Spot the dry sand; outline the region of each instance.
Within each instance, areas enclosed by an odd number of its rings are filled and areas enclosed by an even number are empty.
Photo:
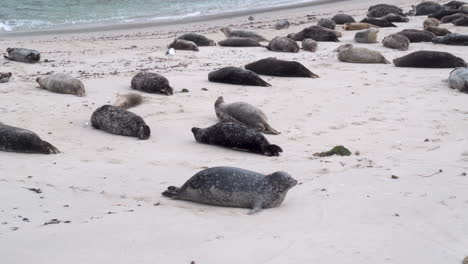
[[[257,14],[251,24],[246,16],[178,25],[102,32],[0,38],[0,47],[26,47],[41,50],[44,59],[55,60],[32,65],[1,60],[0,71],[12,71],[15,77],[8,83],[0,85],[0,122],[32,130],[64,152],[57,155],[30,155],[0,152],[0,252],[2,264],[35,263],[191,263],[203,264],[254,263],[373,263],[460,263],[468,253],[468,176],[468,112],[467,95],[451,90],[444,81],[452,69],[410,69],[381,64],[377,65],[339,63],[333,49],[344,43],[353,43],[354,32],[344,32],[340,43],[320,42],[318,52],[274,53],[262,48],[201,47],[200,52],[178,51],[175,57],[165,57],[165,46],[176,35],[189,31],[200,32],[217,41],[225,39],[218,27],[229,25],[256,30],[269,38],[294,32],[316,23],[316,18],[332,16],[340,10],[362,19],[369,5],[381,2],[374,0],[358,0]],[[264,173],[285,170],[302,183],[292,189],[281,206],[250,217],[245,209],[216,207],[166,199],[159,194],[169,185],[179,185],[202,168],[224,165],[240,167]],[[195,143],[190,130],[192,126],[205,127],[216,123],[213,104],[218,96],[223,96],[227,102],[246,101],[263,109],[269,117],[271,125],[283,134],[268,137],[271,142],[282,146],[284,154],[273,158]],[[190,93],[177,93],[172,96],[145,94],[145,103],[130,110],[142,116],[152,129],[151,139],[145,141],[109,134],[91,128],[89,119],[94,109],[104,104],[114,102],[116,94],[128,92],[131,77],[145,68],[165,75],[176,90],[188,89]],[[207,77],[208,72],[223,66],[240,66],[269,56],[301,62],[322,78],[314,79],[264,77],[273,87],[248,87],[209,83]],[[87,88],[87,97],[57,94],[36,88],[35,78],[49,72],[65,72],[80,77]],[[389,61],[418,49],[447,51],[468,60],[468,48],[415,42],[408,51],[390,50],[378,44],[355,44],[380,51]],[[316,158],[312,154],[341,144],[361,154],[347,157]],[[413,17],[410,23],[399,23],[397,28],[380,28],[379,38],[406,28],[422,28],[423,17]],[[275,21],[286,17],[294,24],[288,29],[279,31],[272,29]],[[389,2],[408,9],[415,1],[397,0]],[[468,33],[468,28],[444,26],[455,32]],[[61,220],[60,224],[42,225],[52,219]],[[40,195],[24,188],[41,188]]]

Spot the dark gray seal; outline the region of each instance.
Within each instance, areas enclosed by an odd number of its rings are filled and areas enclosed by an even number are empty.
[[[29,130],[24,129],[16,127],[10,126],[0,123],[0,151],[14,152],[27,153],[50,154],[56,154],[61,152],[58,149],[49,143],[43,140],[35,133]]]
[[[93,113],[91,117],[91,123],[94,128],[99,129],[112,134],[125,136],[136,137],[142,140],[147,140],[150,136],[150,128],[144,121],[141,117],[131,112],[121,108],[115,106],[109,105],[105,105],[96,109]]]
[[[428,31],[412,29],[406,29],[397,33],[405,36],[409,39],[411,43],[426,42],[431,42],[434,37],[435,39],[436,35],[433,33]]]
[[[337,56],[339,61],[349,63],[378,63],[387,64],[391,63],[379,52],[365,48],[358,47],[354,47],[350,44],[346,44],[337,48],[338,55]]]
[[[356,22],[355,20],[352,16],[345,14],[337,14],[331,18],[335,23],[341,25],[347,23],[352,23]]]
[[[193,176],[180,187],[170,186],[162,194],[163,196],[179,200],[183,200],[212,205],[230,207],[248,208],[252,210],[247,214],[253,214],[258,212],[265,208],[271,208],[279,206],[283,201],[288,191],[297,184],[297,180],[293,179],[288,173],[280,171],[267,175],[239,168],[231,167],[215,167],[201,170]]]
[[[322,41],[339,42],[338,36],[339,37],[341,37],[341,33],[334,30],[333,30],[318,26],[310,26],[297,33],[293,33],[288,35],[287,37],[292,39],[296,41],[301,41],[307,38],[312,39],[316,41]]]
[[[391,13],[381,17],[381,19],[394,23],[392,22],[399,23],[397,22],[404,23],[409,22],[409,18],[401,15],[393,14],[395,13]]]
[[[427,16],[430,18],[434,18],[440,20],[444,17],[447,16],[453,15],[460,12],[459,11],[458,9],[442,9],[438,11],[430,14]]]
[[[5,83],[9,81],[12,76],[12,73],[10,72],[0,72],[0,83]]]
[[[182,35],[177,37],[177,39],[179,39],[193,42],[198,46],[216,46],[216,43],[212,40],[200,34],[191,32],[192,33],[186,33]]]
[[[232,37],[218,42],[218,45],[222,46],[231,47],[258,47],[262,46],[258,41],[248,38]]]
[[[283,37],[275,37],[275,38],[271,40],[268,44],[266,48],[271,51],[280,52],[288,52],[295,53],[299,52],[299,46],[296,41],[292,40],[291,38]]]
[[[255,130],[236,122],[220,122],[207,128],[201,128],[193,127],[191,130],[197,142],[202,143],[247,151],[268,156],[279,156],[283,150],[279,146],[272,144],[259,132]]]
[[[385,16],[389,14],[394,14],[402,16],[405,16],[402,9],[394,5],[383,4],[380,4],[369,7],[368,11],[367,16],[371,18],[380,18]]]
[[[40,86],[40,88],[47,90],[51,92],[65,94],[72,94],[81,97],[86,95],[85,89],[83,83],[79,79],[71,77],[68,74],[59,73],[41,77],[36,77],[36,81]]]
[[[461,6],[465,4],[467,4],[467,2],[459,1],[451,1],[445,4],[444,5],[444,6],[449,8],[452,9],[457,9]]]
[[[272,86],[259,77],[257,73],[247,70],[236,67],[225,67],[218,70],[208,73],[208,79],[210,82],[214,82],[231,84],[240,85],[263,86]]]
[[[276,22],[274,27],[276,28],[274,29],[280,30],[284,29],[289,28],[290,24],[291,23],[287,20],[283,19],[284,20],[280,20]]]
[[[176,50],[182,50],[199,51],[199,49],[198,47],[194,42],[181,39],[174,39],[167,47],[168,49],[172,48]]]
[[[228,27],[223,27],[219,30],[221,30],[227,38],[234,37],[239,37],[250,38],[259,42],[266,41],[268,41],[265,37],[261,36],[261,35],[251,31],[241,30],[235,30]]]
[[[5,55],[4,58],[14,61],[30,63],[35,63],[40,61],[40,55],[39,51],[35,50],[28,49],[22,48],[7,48],[7,51],[8,55]]]
[[[216,115],[220,121],[229,122],[236,122],[266,134],[272,134],[276,135],[280,133],[268,124],[268,119],[266,115],[262,110],[255,107],[247,103],[243,102],[236,102],[228,104],[224,101],[223,97],[219,96],[214,105]]]
[[[173,95],[173,88],[169,85],[169,81],[163,76],[159,74],[148,72],[140,72],[134,76],[131,81],[131,88],[134,89],[149,93],[157,93],[169,95]]]
[[[318,42],[312,39],[307,38],[303,40],[302,41],[302,49],[305,51],[316,52],[318,47]]]
[[[468,26],[468,16],[464,16],[466,17],[463,17],[453,21],[452,24],[456,26]]]
[[[284,77],[301,77],[316,78],[320,77],[312,72],[299,62],[293,61],[280,60],[275,58],[271,58],[262,59],[258,61],[245,65],[246,69],[254,72],[261,75],[273,76]]]
[[[396,25],[386,20],[377,18],[370,18],[366,17],[359,22],[363,23],[367,23],[380,27],[397,27]]]
[[[450,74],[448,79],[449,85],[452,89],[456,89],[460,91],[461,92],[468,93],[468,68],[464,67],[458,67],[460,68],[455,68]]]
[[[429,15],[445,8],[441,5],[433,1],[424,1],[415,6],[416,14],[414,15],[418,16]]]
[[[438,27],[434,27],[430,26],[428,28],[427,26],[424,30],[432,33],[437,36],[444,36],[452,33],[452,32],[445,28]],[[431,40],[434,41],[434,39]]]
[[[400,34],[391,34],[387,36],[382,40],[382,42],[383,46],[389,48],[404,51],[408,50],[410,44],[410,40],[405,36]]]
[[[437,37],[432,40],[433,43],[438,44],[452,45],[461,46],[468,46],[468,35],[459,34],[455,33],[450,33],[452,34],[444,35],[446,36]]]
[[[334,20],[327,18],[322,18],[318,21],[317,25],[322,27],[334,30],[336,27],[336,22]]]
[[[406,67],[429,68],[445,68],[466,67],[466,63],[463,59],[446,52],[432,51],[417,51],[396,59],[392,62],[398,67]]]
[[[467,17],[468,15],[461,13],[457,13],[455,14],[442,17],[440,21],[442,22],[440,23],[452,23],[454,21],[464,17]]]

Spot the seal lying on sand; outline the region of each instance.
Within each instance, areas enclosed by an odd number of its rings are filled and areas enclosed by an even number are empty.
[[[40,88],[48,90],[55,93],[69,94],[73,94],[81,97],[86,95],[85,89],[83,83],[78,79],[72,77],[66,74],[60,73],[56,73],[58,74],[53,74],[48,76],[42,77],[36,77],[36,81],[40,86]]]
[[[177,37],[177,39],[179,39],[193,42],[198,46],[216,46],[216,43],[212,40],[200,34],[191,32],[192,33],[186,33],[182,35]]]
[[[275,37],[275,38],[271,40],[268,44],[266,48],[271,51],[282,52],[288,52],[295,53],[299,52],[299,46],[296,41],[286,37]]]
[[[393,14],[395,13],[390,13],[380,18],[382,19],[392,23],[395,22],[409,22],[409,19],[410,18],[399,15]]]
[[[169,85],[169,81],[163,76],[159,74],[148,72],[140,72],[134,76],[131,81],[131,88],[134,89],[149,93],[157,93],[169,95],[173,95],[173,88]]]
[[[247,103],[243,102],[236,102],[228,104],[224,102],[223,97],[219,96],[214,105],[215,107],[215,112],[217,116],[220,121],[229,122],[236,122],[264,133],[277,135],[281,133],[272,128],[268,123],[268,119],[265,113],[261,110]]]
[[[40,61],[40,54],[38,51],[29,49],[21,48],[7,48],[7,50],[8,56],[4,56],[4,58],[14,61],[30,63],[35,63]]]
[[[434,37],[437,37],[432,32],[421,30],[411,29],[407,29],[397,33],[405,36],[409,39],[411,43],[424,42],[431,42]]]
[[[248,38],[231,37],[224,40],[218,42],[218,45],[222,46],[231,47],[257,47],[262,46],[258,41]]]
[[[209,73],[208,78],[209,82],[215,82],[231,84],[240,85],[263,86],[267,87],[272,85],[266,82],[262,79],[254,72],[235,67],[225,67],[218,70]]]
[[[318,41],[322,41],[339,42],[339,37],[341,37],[341,33],[337,31],[322,27],[318,26],[310,26],[297,33],[293,33],[288,35],[287,37],[292,39],[296,41],[301,41],[307,38],[314,39],[312,40]]]
[[[410,40],[405,36],[400,34],[391,34],[387,36],[382,40],[382,42],[383,46],[389,48],[404,51],[408,50],[410,44]]]
[[[287,20],[283,19],[281,20],[280,20],[276,22],[274,28],[275,26],[275,29],[279,30],[288,28],[290,26],[290,22]]]
[[[424,28],[431,27],[438,27],[440,25],[440,21],[438,19],[432,18],[428,18],[424,20],[423,25]]]
[[[451,88],[459,90],[461,92],[468,93],[468,68],[462,67],[458,68],[455,68],[450,74],[448,81]]]
[[[433,43],[438,44],[452,45],[463,46],[468,46],[468,35],[465,35],[454,33],[439,37],[437,37],[432,40]]]
[[[341,25],[347,23],[352,23],[356,22],[354,18],[352,16],[345,14],[337,14],[331,18],[336,24],[340,24]]]
[[[283,77],[301,77],[318,78],[319,76],[313,73],[300,63],[295,61],[289,61],[281,60],[274,58],[267,58],[245,65],[245,68],[258,74],[263,75]]]
[[[334,50],[338,52],[337,58],[338,56],[339,61],[350,63],[378,63],[387,64],[391,63],[380,53],[366,48],[354,47],[350,44],[346,44],[336,48],[338,49]]]
[[[93,113],[91,117],[91,123],[94,128],[99,129],[112,134],[126,136],[137,137],[142,140],[147,140],[150,136],[150,129],[141,117],[133,113],[118,107],[110,105],[105,105],[96,109]]]
[[[12,73],[10,72],[0,72],[0,83],[5,83],[9,81],[12,76]]]
[[[221,122],[204,129],[195,127],[191,130],[197,142],[213,145],[216,145],[236,149],[243,150],[268,156],[279,156],[283,150],[279,146],[272,144],[259,132],[255,130],[236,122]]]
[[[439,27],[428,26],[430,27],[426,27],[424,30],[432,33],[437,36],[443,36],[453,33],[447,29]],[[434,41],[434,39],[431,40]]]
[[[358,43],[377,43],[377,39],[378,29],[374,28],[370,28],[370,29],[362,31],[357,32],[354,37],[354,40]]]
[[[418,16],[429,15],[429,14],[434,13],[444,8],[443,6],[433,1],[424,1],[415,6],[416,14],[414,15]]]
[[[143,100],[143,98],[140,94],[134,93],[129,93],[127,94],[120,94],[118,95],[115,103],[114,102],[114,106],[125,109],[127,109],[141,104]]]
[[[297,181],[291,177],[288,173],[279,171],[269,175],[265,175],[255,172],[239,168],[231,167],[214,167],[200,171],[193,176],[180,187],[170,186],[162,194],[163,196],[179,200],[183,200],[212,205],[220,206],[246,208],[252,209],[248,214],[253,214],[258,212],[265,208],[271,208],[279,206],[283,201],[288,191],[297,184]]]
[[[269,41],[266,38],[256,33],[251,31],[241,30],[235,30],[228,27],[224,27],[220,29],[224,34],[227,38],[234,37],[240,37],[249,38],[259,42],[265,41]]]
[[[380,27],[397,27],[396,25],[386,20],[375,18],[364,18],[364,19],[359,22],[362,23],[366,23]]]
[[[199,51],[199,49],[197,45],[194,42],[181,39],[174,39],[167,47],[168,49],[172,48],[176,50],[184,50]]]
[[[449,8],[452,9],[457,9],[461,6],[467,3],[463,1],[451,1],[445,4],[444,5],[444,6]]]
[[[458,19],[453,21],[452,24],[456,26],[468,26],[468,16],[463,16],[465,17],[462,17]]]
[[[451,54],[446,52],[430,51],[417,51],[396,59],[392,62],[398,67],[406,67],[429,68],[445,68],[466,67],[466,64],[464,60]]]
[[[322,18],[318,21],[317,25],[322,27],[327,28],[334,30],[336,26],[336,22],[334,20],[327,18]]]
[[[455,14],[459,13],[459,10],[457,9],[442,9],[438,11],[430,14],[429,15],[428,17],[430,18],[434,18],[439,20],[446,16],[454,15]]]
[[[58,149],[49,143],[43,140],[35,133],[29,130],[24,129],[16,127],[10,126],[0,123],[0,151],[27,153],[52,154],[56,154],[61,152]]]
[[[302,49],[305,51],[316,52],[318,47],[318,44],[316,40],[305,38],[307,39],[302,40]]]
[[[441,23],[450,23],[461,18],[466,17],[468,16],[467,14],[459,13],[457,13],[452,15],[446,16],[445,16],[440,19]]]
[[[349,30],[347,31],[354,30],[359,30],[368,29],[372,27],[377,27],[377,26],[367,23],[347,23],[342,26],[344,30]]]
[[[395,15],[405,16],[402,9],[394,5],[383,4],[380,4],[369,7],[367,15],[370,18],[380,18],[390,14],[397,14]]]

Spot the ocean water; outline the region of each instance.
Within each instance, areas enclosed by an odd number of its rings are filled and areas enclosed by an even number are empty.
[[[220,14],[231,12],[260,9],[273,7],[290,5],[307,2],[314,2],[314,0],[1,0],[0,11],[0,32],[38,31],[75,25],[87,25],[103,23],[123,23],[177,20],[186,18]]]

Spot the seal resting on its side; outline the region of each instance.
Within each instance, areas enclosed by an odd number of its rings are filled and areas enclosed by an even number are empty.
[[[218,45],[222,46],[231,47],[256,47],[263,46],[257,41],[249,38],[231,37],[224,40],[218,42]]]
[[[134,93],[130,93],[126,94],[118,94],[118,95],[114,104],[114,106],[125,109],[127,109],[141,104],[143,100],[143,98],[140,94]]]
[[[386,20],[375,18],[367,18],[367,17],[360,21],[360,23],[367,23],[375,26],[382,27],[397,27],[396,25]]]
[[[198,46],[216,46],[215,42],[212,40],[200,34],[191,32],[190,33],[186,33],[182,35],[177,37],[177,39],[179,39],[193,42]]]
[[[194,42],[181,39],[174,39],[167,47],[168,49],[172,48],[176,50],[184,50],[199,51],[199,49],[197,45]]]
[[[61,152],[58,149],[49,143],[43,140],[35,133],[29,130],[16,127],[10,126],[0,123],[0,151],[14,152],[27,153],[50,154],[56,154]]]
[[[134,76],[131,81],[131,88],[137,90],[149,93],[157,93],[169,95],[173,95],[173,88],[169,85],[169,81],[163,76],[159,74],[148,72],[140,72]]]
[[[468,16],[463,16],[465,17],[462,17],[458,19],[453,21],[452,24],[456,26],[468,26]]]
[[[383,4],[380,4],[369,7],[368,11],[367,16],[371,18],[380,18],[385,16],[389,14],[394,14],[402,16],[405,16],[402,9],[394,5]]]
[[[275,23],[275,29],[279,30],[288,28],[290,26],[290,22],[288,20],[282,19],[284,20],[279,20],[279,21]]]
[[[337,14],[331,18],[336,24],[340,24],[341,25],[347,23],[352,23],[356,22],[354,18],[352,16],[345,14]]]
[[[9,81],[12,76],[12,73],[10,72],[0,72],[0,83],[5,83]]]
[[[341,33],[337,31],[322,27],[318,26],[310,26],[297,33],[293,33],[288,35],[287,37],[292,39],[296,41],[301,41],[307,38],[314,39],[312,40],[319,41],[324,41],[339,42],[339,37],[341,37]]]
[[[467,14],[460,13],[456,13],[456,14],[445,16],[440,19],[441,23],[450,23],[461,18],[468,16]]]
[[[383,46],[389,48],[404,51],[408,50],[410,44],[410,40],[405,36],[400,34],[391,34],[387,36],[382,40],[382,42]]]
[[[245,69],[249,70],[261,75],[275,76],[284,77],[301,77],[318,78],[319,76],[313,73],[300,63],[295,61],[291,61],[281,60],[275,58],[271,58],[262,59],[258,61],[245,65]]]
[[[468,3],[465,2],[463,1],[451,1],[443,5],[451,9],[457,9],[461,6]]]
[[[268,44],[266,48],[271,51],[282,52],[288,52],[295,53],[299,52],[299,46],[296,41],[286,37],[275,37],[275,38],[271,40]]]
[[[201,128],[193,127],[191,130],[197,142],[203,143],[211,145],[216,145],[236,149],[243,150],[268,156],[279,156],[283,150],[279,146],[272,144],[259,132],[246,126],[236,122],[220,122],[212,126],[205,128]]]
[[[162,194],[163,196],[179,200],[183,200],[212,205],[220,206],[246,208],[252,209],[248,214],[253,214],[258,212],[265,208],[271,208],[279,206],[283,201],[288,191],[297,184],[297,180],[293,179],[288,173],[279,171],[268,175],[264,175],[259,173],[239,168],[231,167],[213,167],[201,171],[197,173],[188,180],[180,187],[170,186]]]
[[[133,113],[121,108],[115,106],[109,105],[105,105],[96,109],[93,113],[91,117],[91,123],[94,128],[99,129],[112,134],[119,135],[134,137],[137,137],[141,140],[147,140],[150,136],[150,127],[146,125],[143,119],[139,116]]]
[[[240,85],[263,86],[270,87],[268,86],[272,86],[259,77],[257,73],[247,70],[236,67],[225,67],[218,70],[208,73],[208,80],[211,82],[215,82],[231,84]]]
[[[431,42],[434,37],[436,37],[434,33],[428,31],[412,29],[406,29],[397,33],[405,36],[409,39],[411,43],[424,42]]]
[[[338,56],[339,61],[350,63],[376,63],[389,64],[390,62],[379,52],[375,51],[365,48],[358,47],[354,47],[350,44],[346,44],[337,48],[336,50],[338,53],[337,58]]]
[[[374,28],[370,28],[370,29],[362,31],[357,32],[354,37],[354,40],[358,43],[377,43],[377,39],[378,29]]]
[[[424,30],[432,33],[437,36],[444,36],[452,33],[447,29],[439,27],[435,27],[429,26],[430,27],[426,27]],[[434,41],[434,39],[431,40]]]
[[[367,23],[347,23],[342,26],[342,28],[345,30],[349,30],[347,31],[354,30],[359,30],[368,29],[372,27],[377,27],[377,26]]]
[[[27,49],[23,48],[7,48],[7,51],[8,55],[5,55],[4,58],[14,61],[30,63],[35,63],[40,61],[40,53],[36,50]]]
[[[384,20],[385,20],[389,22],[409,22],[409,18],[401,15],[397,15],[393,13],[391,13],[386,15],[380,18]]]
[[[461,92],[468,93],[468,68],[462,67],[461,67],[453,69],[448,79],[449,85],[452,89],[456,89],[460,91]]]
[[[432,13],[434,13],[444,8],[443,6],[433,1],[424,1],[415,6],[416,14],[414,15],[418,16],[429,15]]]
[[[446,52],[432,51],[417,51],[396,59],[392,62],[398,67],[406,67],[429,68],[445,68],[466,67],[466,64],[464,60],[451,54]]]
[[[78,79],[72,77],[66,74],[60,73],[56,73],[58,74],[53,74],[48,76],[42,77],[36,77],[36,81],[40,86],[40,88],[48,90],[51,92],[57,93],[68,94],[72,94],[76,95],[80,97],[85,96],[85,89],[83,83]]]
[[[327,18],[322,18],[318,21],[317,26],[319,26],[327,28],[334,30],[336,26],[336,22],[334,20]]]
[[[221,30],[227,38],[234,37],[240,37],[249,38],[255,40],[259,42],[265,41],[269,41],[266,38],[256,33],[251,31],[241,30],[235,30],[228,27],[223,27],[219,30]]]
[[[465,35],[454,33],[439,37],[437,37],[432,40],[433,43],[438,44],[452,45],[463,46],[468,46],[468,35]]]

